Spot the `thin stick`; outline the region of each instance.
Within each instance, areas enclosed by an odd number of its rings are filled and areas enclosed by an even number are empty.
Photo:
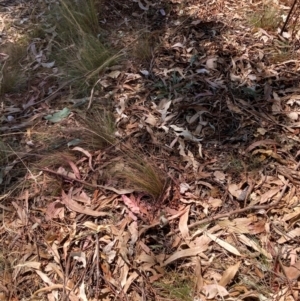
[[[286,27],[291,15],[292,11],[293,11],[295,6],[297,2],[297,0],[294,0],[294,2],[291,8],[290,9],[289,13],[283,26],[281,30],[280,35],[282,35],[285,28]]]
[[[40,170],[44,171],[45,172],[59,176],[69,181],[74,181],[82,184],[89,187],[97,189],[98,188],[105,190],[113,191],[114,192],[119,195],[120,194],[125,194],[133,192],[133,190],[129,189],[115,189],[115,188],[103,185],[99,185],[90,183],[85,181],[74,178],[68,176],[54,171],[47,168],[41,168]]]
[[[95,248],[96,256],[96,290],[95,294],[96,298],[97,301],[99,300],[99,289],[100,291],[99,284],[100,272],[99,268],[100,264],[99,257],[99,237],[97,232],[96,234],[96,244]]]
[[[249,206],[244,208],[231,211],[227,213],[219,214],[216,215],[188,225],[189,230],[190,229],[200,225],[204,224],[220,219],[224,217],[228,217],[228,216],[246,212],[248,211],[257,210],[267,210],[271,208],[276,206],[281,200],[288,186],[288,181],[283,188],[280,195],[275,203],[266,205],[256,205]]]
[[[290,280],[287,275],[286,270],[285,270],[281,260],[279,255],[278,257],[278,261],[283,273],[286,278],[286,280],[288,284],[288,286],[291,292],[292,296],[294,300],[295,301],[297,301],[298,300],[293,289],[293,286]]]

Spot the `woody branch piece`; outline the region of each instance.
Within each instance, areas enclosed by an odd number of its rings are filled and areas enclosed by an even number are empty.
[[[291,16],[292,12],[293,11],[298,0],[294,0],[293,5],[291,7],[285,22],[281,30],[280,35],[282,35],[288,23]]]

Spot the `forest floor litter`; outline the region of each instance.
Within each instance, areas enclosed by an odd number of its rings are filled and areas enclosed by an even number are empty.
[[[299,300],[300,261],[298,257],[300,237],[300,153],[299,149],[300,79],[299,73],[300,33],[298,3],[283,33],[280,32],[292,5],[289,1],[173,0],[150,1],[146,0],[118,1],[83,0],[37,1],[8,0],[0,2],[0,217],[0,301],[35,300],[142,300],[235,300],[256,301]]]

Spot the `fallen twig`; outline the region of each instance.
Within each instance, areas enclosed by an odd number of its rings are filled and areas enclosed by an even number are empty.
[[[289,278],[288,277],[283,265],[281,260],[279,255],[277,259],[283,273],[286,279],[294,301],[297,301],[298,299],[295,294],[294,289],[293,291],[293,286]]]
[[[48,173],[63,177],[64,178],[69,181],[74,181],[83,184],[83,185],[97,189],[98,188],[106,190],[112,191],[118,194],[127,194],[133,192],[133,189],[118,189],[111,187],[102,185],[92,184],[88,182],[74,178],[68,176],[54,171],[46,168],[42,168],[39,170],[41,170]]]
[[[215,221],[222,218],[237,214],[255,210],[268,210],[277,205],[278,205],[282,198],[288,186],[288,181],[284,186],[278,199],[275,203],[266,205],[253,205],[243,208],[231,211],[226,213],[220,214],[215,215],[215,216],[204,219],[200,221],[198,221],[189,225],[188,226],[189,229],[193,228],[197,226]]]
[[[295,6],[297,2],[297,0],[294,0],[294,2],[292,6],[291,7],[285,22],[281,30],[280,35],[282,35],[285,28],[289,21],[291,14],[294,9]]]

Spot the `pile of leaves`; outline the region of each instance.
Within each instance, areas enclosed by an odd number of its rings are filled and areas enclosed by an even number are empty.
[[[226,1],[158,1],[154,3],[138,0],[122,3],[115,1],[69,1],[57,3],[9,2],[2,13],[13,25],[3,29],[4,38],[1,50],[2,77],[1,94],[0,157],[1,203],[0,300],[298,300],[300,268],[298,257],[299,223],[299,109],[299,31],[296,12],[283,33],[279,34],[291,6],[281,1],[236,2]],[[27,43],[28,47],[12,60],[10,44],[21,46]],[[14,70],[20,68],[16,76],[8,80],[3,70]],[[63,30],[59,24],[69,24],[69,30]]]

